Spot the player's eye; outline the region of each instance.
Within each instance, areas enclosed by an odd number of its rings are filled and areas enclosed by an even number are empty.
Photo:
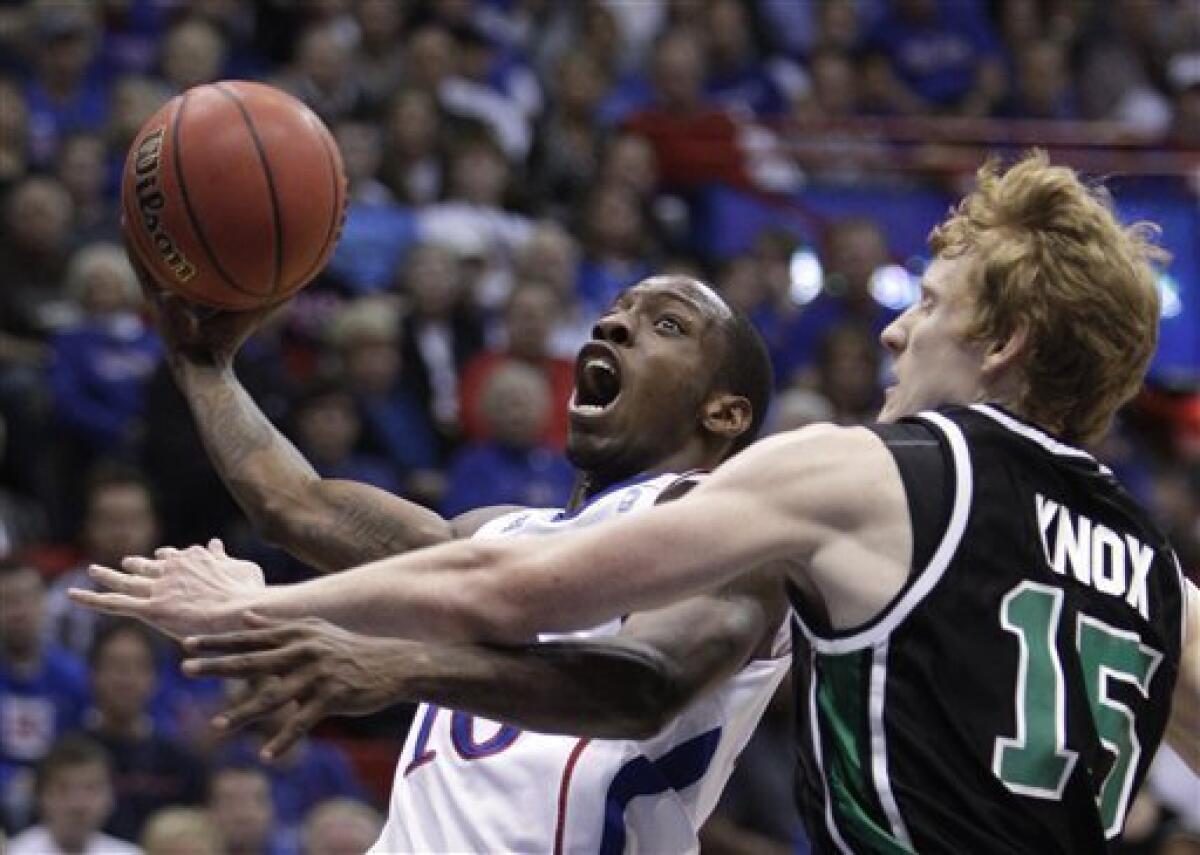
[[[655,329],[671,335],[681,335],[685,333],[685,329],[679,320],[671,316],[662,316],[655,321]]]

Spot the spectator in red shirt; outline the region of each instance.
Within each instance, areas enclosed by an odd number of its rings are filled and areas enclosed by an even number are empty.
[[[545,377],[551,396],[550,415],[541,436],[542,443],[557,449],[565,448],[568,427],[567,404],[574,385],[574,367],[570,361],[550,355],[550,341],[559,313],[559,297],[549,284],[536,281],[526,281],[517,285],[510,296],[504,316],[505,347],[486,350],[474,357],[464,369],[460,390],[462,419],[466,439],[479,442],[493,438],[482,412],[483,391],[494,372],[511,359],[533,366]]]

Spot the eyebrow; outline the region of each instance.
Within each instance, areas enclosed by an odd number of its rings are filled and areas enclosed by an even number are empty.
[[[698,301],[688,296],[672,291],[652,291],[645,295],[645,300],[657,302],[669,301],[680,305],[688,309],[692,313],[701,317],[707,317],[714,314]]]
[[[662,291],[654,291],[650,292],[627,292],[616,299],[605,312],[606,314],[619,309],[628,309],[634,301],[651,302],[672,301],[685,307],[694,313],[703,317],[708,314],[703,306],[695,300],[674,292]]]

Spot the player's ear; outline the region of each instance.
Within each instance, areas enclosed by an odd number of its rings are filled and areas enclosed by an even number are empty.
[[[1029,342],[1027,325],[1021,324],[1005,337],[991,344],[984,355],[982,369],[985,377],[991,379],[997,379],[1018,365],[1025,355]]]
[[[747,398],[729,393],[721,393],[711,396],[703,406],[701,417],[702,424],[708,432],[726,439],[733,440],[750,428],[753,418],[752,406]]]

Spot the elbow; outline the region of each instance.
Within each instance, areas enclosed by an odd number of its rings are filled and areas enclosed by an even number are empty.
[[[269,496],[259,504],[244,507],[246,514],[255,531],[268,543],[287,549],[296,538],[298,532],[304,529],[304,523],[299,519],[301,515],[293,503],[277,496]]]
[[[625,657],[634,667],[624,667],[615,685],[623,685],[623,691],[608,693],[610,707],[608,711],[609,732],[603,737],[642,740],[655,737],[683,712],[692,700],[692,694],[686,687],[686,683],[668,658],[652,648],[639,646],[625,650]],[[602,684],[606,675],[596,673]]]
[[[628,711],[629,737],[639,740],[649,739],[658,735],[683,712],[690,700],[679,681],[666,674],[659,674],[652,679],[636,699],[636,705]]]
[[[624,717],[616,719],[619,724],[607,738],[626,739],[641,741],[652,739],[662,732],[673,719],[677,717],[679,711],[664,707],[652,708],[646,707],[633,711],[627,711]]]
[[[319,478],[297,488],[269,487],[262,490],[251,500],[242,502],[242,507],[255,531],[266,541],[290,551],[316,523],[308,496],[311,484],[319,484]]]

